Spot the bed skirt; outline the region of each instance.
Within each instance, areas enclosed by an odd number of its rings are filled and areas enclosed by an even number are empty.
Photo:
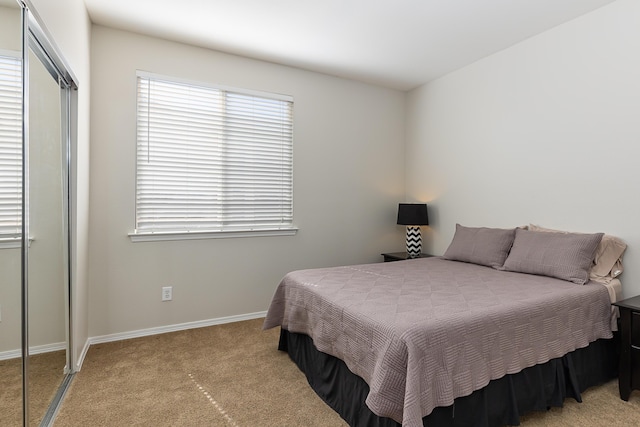
[[[601,339],[584,348],[576,350],[562,357],[492,381],[485,387],[468,396],[457,398],[452,406],[435,408],[431,414],[423,418],[423,426],[428,427],[495,427],[509,425],[516,426],[520,424],[519,416],[532,411],[545,411],[549,408],[562,406],[564,399],[570,397],[581,403],[581,393],[590,387],[604,383],[616,377],[618,364],[618,334],[612,339]],[[370,411],[364,401],[370,389],[364,380],[350,371],[342,360],[321,352],[316,349],[310,337],[282,329],[278,349],[287,353],[305,375],[312,389],[352,427],[397,427],[401,425],[390,418],[379,417]]]

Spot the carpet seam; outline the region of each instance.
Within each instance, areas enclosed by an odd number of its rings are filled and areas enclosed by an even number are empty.
[[[239,427],[235,421],[224,409],[213,397],[208,391],[195,380],[194,376],[190,373],[188,375],[192,382],[197,388],[209,401],[217,410],[223,417],[227,423],[233,427]]]

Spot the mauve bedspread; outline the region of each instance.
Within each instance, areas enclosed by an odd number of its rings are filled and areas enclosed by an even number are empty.
[[[287,274],[277,288],[264,323],[264,329],[280,326],[290,331],[309,335],[318,350],[343,359],[350,370],[364,379],[371,388],[366,403],[375,414],[401,422],[403,426],[422,426],[421,419],[438,406],[450,406],[455,398],[467,395],[487,385],[489,381],[563,355],[598,339],[612,337],[610,326],[610,300],[606,288],[594,282],[581,285],[547,277],[500,271],[487,267],[436,258],[426,258],[406,261],[297,271]]]

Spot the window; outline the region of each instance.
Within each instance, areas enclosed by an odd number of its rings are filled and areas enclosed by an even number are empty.
[[[21,73],[21,61],[17,55],[0,50],[0,240],[2,240],[2,247],[12,247],[11,242],[17,242],[21,237],[22,185],[22,96]]]
[[[189,233],[204,233],[221,235],[268,232],[279,234],[295,233],[292,223],[293,206],[292,157],[292,97],[201,85],[140,72],[137,81],[137,139],[136,230],[132,237],[154,234],[174,235],[183,238]]]

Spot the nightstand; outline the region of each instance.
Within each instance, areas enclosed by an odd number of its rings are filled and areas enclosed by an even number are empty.
[[[381,254],[384,258],[384,262],[388,262],[404,260],[410,259],[407,253],[408,252],[396,252],[392,253],[385,253]],[[426,258],[434,256],[430,254],[429,254],[421,253],[419,257],[420,258]]]
[[[622,400],[628,401],[632,390],[640,390],[640,296],[638,296],[613,303],[620,309],[620,343],[621,347],[620,352],[619,375],[619,392]]]

